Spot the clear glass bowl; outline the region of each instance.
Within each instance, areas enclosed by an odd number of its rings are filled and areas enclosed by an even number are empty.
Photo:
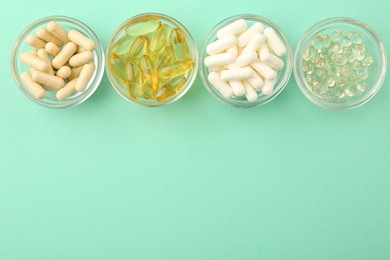
[[[283,31],[275,24],[264,17],[247,14],[242,15],[238,15],[227,18],[216,25],[208,34],[202,46],[201,55],[201,61],[200,72],[201,78],[207,90],[218,100],[224,104],[240,108],[247,108],[258,107],[268,103],[278,96],[286,86],[292,73],[293,61],[293,55],[290,44],[287,39]],[[204,65],[204,61],[207,56],[206,47],[217,39],[217,31],[223,27],[239,19],[245,19],[248,23],[248,29],[254,22],[259,22],[263,24],[265,28],[270,27],[274,29],[276,33],[286,46],[287,54],[280,58],[284,61],[285,65],[283,69],[278,72],[277,82],[271,95],[265,95],[259,91],[257,102],[249,102],[245,97],[238,97],[226,98],[209,82],[208,77],[210,70]]]
[[[83,23],[73,18],[61,16],[52,16],[40,19],[34,22],[25,29],[16,40],[13,48],[11,60],[12,72],[15,80],[21,91],[30,99],[38,104],[48,108],[59,109],[72,107],[82,103],[92,95],[98,87],[102,79],[104,72],[104,50],[96,34],[87,26]],[[96,48],[93,52],[94,56],[93,61],[96,67],[95,71],[84,92],[77,92],[65,100],[57,100],[54,92],[47,91],[46,97],[42,99],[35,98],[30,92],[21,79],[20,75],[24,72],[29,72],[29,66],[28,66],[20,61],[20,55],[24,52],[28,52],[33,49],[33,48],[26,43],[27,36],[31,34],[35,34],[38,28],[46,27],[46,25],[51,21],[55,21],[66,30],[76,29],[92,40],[96,43]]]
[[[178,100],[190,89],[194,82],[197,74],[199,63],[198,51],[195,42],[192,37],[189,31],[179,22],[173,18],[169,16],[163,14],[155,13],[144,13],[133,17],[127,20],[118,27],[112,36],[110,40],[106,49],[106,55],[107,59],[106,64],[106,69],[108,77],[114,89],[126,100],[132,103],[137,104],[148,107],[158,107],[167,105],[172,103]],[[117,41],[126,34],[125,29],[130,22],[146,18],[152,16],[157,17],[165,24],[175,27],[179,28],[184,34],[186,40],[190,51],[190,55],[194,62],[194,67],[190,71],[185,74],[187,80],[185,85],[177,94],[163,102],[159,102],[155,100],[147,100],[142,98],[136,99],[131,98],[128,94],[127,87],[123,84],[116,78],[109,65],[109,62],[112,56],[112,48]]]
[[[333,110],[344,110],[356,108],[368,102],[380,89],[385,79],[387,64],[386,51],[381,41],[376,33],[367,25],[357,20],[349,18],[331,18],[322,21],[316,24],[312,27],[304,34],[299,43],[295,52],[294,61],[294,75],[298,85],[304,95],[313,103],[321,107]],[[373,63],[369,71],[369,76],[366,82],[368,83],[366,90],[359,93],[353,94],[355,96],[348,96],[341,100],[333,100],[322,96],[313,92],[311,85],[307,82],[304,71],[304,60],[303,55],[305,50],[312,42],[313,37],[317,35],[330,35],[336,30],[342,31],[343,35],[347,35],[352,31],[359,33],[362,37],[362,42],[365,46],[366,51],[373,59]],[[342,65],[341,68],[346,65]]]

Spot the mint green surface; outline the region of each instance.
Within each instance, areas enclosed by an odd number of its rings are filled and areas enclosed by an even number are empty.
[[[142,12],[161,12],[176,18],[188,28],[200,47],[209,30],[223,18],[242,13],[253,13],[270,19],[284,30],[294,49],[303,33],[316,22],[333,16],[348,16],[362,20],[374,28],[390,51],[390,33],[387,20],[390,4],[387,0],[361,1],[340,0],[317,1],[265,1],[50,1],[5,1],[0,10],[1,33],[0,140],[0,260],[27,259],[160,259],[205,259],[390,260],[390,83],[388,77],[377,96],[361,108],[342,112],[328,111],[314,105],[303,96],[292,78],[286,89],[271,103],[257,109],[246,110],[230,108],[219,103],[206,91],[199,78],[187,94],[178,102],[162,108],[150,109],[128,103],[115,92],[105,76],[98,90],[88,101],[77,107],[59,111],[43,108],[28,100],[17,87],[12,77],[9,63],[12,45],[21,31],[30,23],[42,17],[56,14],[74,17],[89,25],[106,45],[112,33],[124,20]]]

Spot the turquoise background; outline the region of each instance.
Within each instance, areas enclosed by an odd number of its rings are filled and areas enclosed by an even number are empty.
[[[10,60],[12,46],[17,37],[28,24],[44,16],[65,15],[81,20],[94,30],[105,46],[114,30],[126,19],[143,12],[161,12],[174,17],[187,27],[200,47],[209,30],[223,18],[242,13],[252,13],[269,18],[284,30],[294,49],[303,33],[316,22],[333,16],[347,16],[360,19],[375,29],[389,51],[390,44],[388,18],[390,3],[384,0],[362,1],[339,0],[317,1],[267,1],[90,1],[71,0],[59,2],[43,0],[39,1],[5,1],[0,10],[1,35],[0,136],[0,259],[296,259],[389,260],[390,256],[390,90],[388,77],[377,96],[364,106],[352,111],[337,112],[324,110],[309,102],[301,93],[292,77],[287,87],[276,100],[262,108],[247,110],[230,108],[219,103],[204,88],[199,77],[188,93],[178,102],[162,108],[150,109],[128,103],[113,90],[106,76],[95,94],[80,106],[60,111],[43,108],[28,100],[17,87],[11,75]]]

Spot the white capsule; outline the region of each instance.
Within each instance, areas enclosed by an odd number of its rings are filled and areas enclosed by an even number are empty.
[[[284,65],[284,61],[278,57],[269,53],[270,52],[263,52],[260,56],[260,60],[273,68],[277,70],[279,70],[283,69]]]
[[[249,42],[254,35],[258,33],[262,33],[264,31],[264,27],[262,23],[256,22],[240,36],[239,36],[237,44],[241,47],[245,47]]]
[[[46,95],[46,92],[44,88],[39,84],[32,79],[30,74],[26,72],[23,72],[21,75],[21,79],[23,82],[28,88],[35,98],[39,99],[43,99]]]
[[[277,72],[273,69],[264,63],[263,63],[260,61],[253,63],[250,65],[262,76],[266,79],[271,80],[276,78],[277,76]]]
[[[242,51],[242,55],[244,53],[251,52],[255,51],[255,52],[259,50],[262,45],[265,41],[265,37],[262,34],[258,33],[259,34],[255,34],[250,40],[246,46]]]
[[[208,75],[208,79],[213,86],[226,98],[230,98],[233,96],[233,92],[231,88],[228,83],[222,80],[216,72],[212,72]]]
[[[264,35],[266,38],[268,42],[270,48],[274,51],[276,55],[280,57],[285,55],[287,51],[286,47],[282,41],[276,33],[273,28],[272,28],[269,27],[264,30]]]
[[[226,52],[234,54],[236,56],[238,56],[238,52],[239,54],[238,50],[237,45],[234,45],[234,46],[226,50]]]
[[[59,100],[64,100],[69,97],[76,92],[75,85],[77,81],[77,78],[75,78],[69,82],[62,88],[56,93],[56,98]]]
[[[254,70],[253,76],[247,80],[249,81],[249,82],[255,90],[261,90],[264,85],[264,81]]]
[[[233,63],[236,59],[236,57],[234,54],[230,53],[220,53],[222,54],[218,54],[206,57],[204,61],[204,64],[208,67],[218,67],[229,64]]]
[[[253,103],[257,101],[258,96],[256,92],[249,82],[245,80],[246,81],[243,81],[244,86],[246,91],[245,96],[249,102]]]
[[[228,35],[235,35],[240,33],[246,30],[247,26],[247,23],[245,19],[240,19],[236,21],[227,25],[224,27],[218,30],[217,35],[218,38],[222,38]]]
[[[245,68],[237,68],[233,69],[225,70],[221,72],[221,79],[225,81],[238,80],[243,80],[251,78],[254,74],[254,72],[252,68],[248,67],[243,67]]]
[[[244,67],[247,66],[252,63],[256,62],[258,59],[257,53],[253,51],[254,52],[250,52],[244,53],[237,57],[236,61],[228,66],[229,69],[236,68]]]
[[[227,35],[229,36],[224,37],[209,44],[206,48],[206,52],[210,55],[214,55],[222,52],[236,45],[237,39],[236,37],[232,35]]]
[[[274,87],[277,81],[278,80],[274,79],[272,80],[265,80],[265,83],[262,89],[262,92],[266,95],[271,95],[273,92]]]
[[[236,81],[232,80],[234,81],[229,81],[229,84],[235,96],[239,97],[245,95],[245,88],[242,82],[243,81]]]

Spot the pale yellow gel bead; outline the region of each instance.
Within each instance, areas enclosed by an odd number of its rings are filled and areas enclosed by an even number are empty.
[[[85,91],[86,87],[87,87],[88,83],[92,76],[94,72],[95,68],[95,64],[93,63],[89,63],[84,65],[82,70],[81,71],[75,86],[75,88],[78,92],[82,92]]]
[[[49,22],[47,26],[47,30],[60,40],[65,43],[69,41],[68,36],[68,34],[66,30],[61,26],[55,22],[51,21],[52,22]]]
[[[26,39],[26,43],[31,46],[37,49],[44,48],[44,47],[46,43],[46,42],[42,40],[35,35],[28,35]]]
[[[56,75],[57,76],[61,78],[64,79],[68,78],[71,74],[71,70],[70,67],[66,66],[61,67],[57,72]]]
[[[47,30],[48,29],[43,28],[39,28],[37,31],[37,35],[38,37],[46,42],[52,42],[58,46],[62,46],[64,44],[60,39],[56,37]]]
[[[64,66],[73,55],[76,52],[77,48],[76,44],[72,42],[68,42],[63,48],[55,57],[52,62],[52,64],[55,69],[59,69],[60,67]]]
[[[73,42],[87,50],[90,51],[94,50],[96,47],[96,46],[95,42],[94,42],[78,31],[76,30],[71,30],[70,32],[69,30],[68,36],[69,40]]]
[[[75,86],[78,79],[79,78],[75,78],[69,82],[62,88],[56,93],[56,98],[59,100],[64,100],[76,92]]]
[[[33,54],[29,53],[22,53],[20,57],[21,61],[29,66],[33,67],[36,69],[40,71],[48,71],[49,67],[49,66],[46,61],[38,57]]]
[[[32,79],[37,82],[43,84],[52,89],[57,90],[63,87],[65,84],[64,80],[62,78],[42,72],[38,71],[35,71],[32,75]]]
[[[54,75],[54,71],[51,65],[51,61],[49,55],[46,51],[45,49],[39,49],[37,52],[37,56],[42,59],[46,61],[48,63],[49,67],[49,69],[47,71],[49,74]]]
[[[89,62],[93,59],[94,56],[92,52],[90,51],[86,51],[75,55],[71,58],[70,57],[69,64],[73,67],[78,67],[85,64]]]
[[[26,72],[25,72],[21,74],[21,78],[23,82],[28,88],[36,99],[42,99],[46,96],[46,92],[44,88],[32,79],[30,74]]]
[[[60,52],[60,48],[54,43],[53,42],[49,42],[45,45],[45,49],[48,53],[54,57]]]
[[[71,73],[69,77],[68,78],[69,80],[73,80],[75,78],[79,76],[81,71],[84,66],[78,66],[80,67],[73,68],[71,69]]]

